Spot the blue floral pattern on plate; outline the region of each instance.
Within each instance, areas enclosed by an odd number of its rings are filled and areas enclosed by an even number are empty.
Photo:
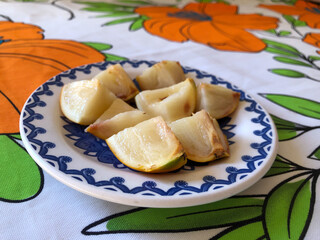
[[[253,115],[250,120],[254,127],[249,133],[256,139],[247,146],[249,151],[244,151],[237,160],[242,164],[240,168],[230,163],[224,169],[225,177],[218,177],[213,174],[206,174],[200,177],[200,184],[195,184],[185,179],[175,179],[166,187],[162,187],[161,181],[148,178],[139,184],[128,184],[125,173],[102,179],[95,179],[96,169],[91,167],[73,168],[72,164],[74,156],[67,152],[62,155],[53,154],[58,142],[51,140],[50,136],[46,136],[47,128],[38,125],[38,121],[45,121],[45,114],[40,109],[46,109],[48,101],[60,94],[60,90],[64,83],[76,80],[81,80],[78,75],[89,76],[98,71],[104,70],[111,64],[120,63],[125,69],[129,66],[134,69],[138,69],[143,65],[147,68],[155,63],[147,61],[121,61],[119,62],[104,62],[87,65],[72,69],[56,76],[42,85],[30,97],[23,108],[21,119],[21,126],[24,143],[28,150],[38,163],[44,161],[48,163],[55,171],[63,173],[70,177],[86,184],[113,192],[126,193],[131,195],[158,196],[195,195],[201,193],[219,191],[238,182],[243,182],[245,178],[259,169],[261,164],[267,165],[263,168],[268,168],[273,160],[276,142],[276,133],[270,117],[258,103],[242,91],[228,82],[209,74],[188,67],[184,67],[185,74],[191,74],[198,82],[202,80],[221,85],[241,93],[240,101],[246,103],[241,112]],[[71,122],[62,116],[58,116],[63,121],[64,135],[85,157],[95,159],[104,164],[110,165],[114,168],[123,171],[129,170],[111,152],[105,142],[84,131],[85,127]],[[231,146],[237,145],[236,133],[237,123],[231,122],[232,118],[228,117],[220,120],[220,125],[228,139]],[[188,161],[188,163],[180,172],[186,171],[197,172],[198,168],[202,168],[209,164],[198,164]],[[259,179],[268,169],[260,170]],[[29,151],[28,146],[34,150]]]

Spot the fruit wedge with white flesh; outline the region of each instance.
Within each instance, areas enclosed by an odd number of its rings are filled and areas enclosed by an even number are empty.
[[[168,122],[174,121],[181,118],[189,116],[194,112],[196,105],[196,87],[194,82],[192,78],[187,78],[186,80],[180,83],[170,86],[170,87],[152,90],[146,90],[139,93],[135,98],[138,109],[147,113],[154,117],[157,116],[161,116]]]
[[[240,93],[224,87],[212,84],[206,83],[202,83],[197,86],[197,108],[196,106],[197,111],[204,109],[209,113],[211,117],[216,119],[220,119],[229,115],[234,112],[237,107],[239,103],[240,97]]]
[[[155,64],[149,68],[143,71],[141,75],[136,77],[136,79],[139,85],[141,90],[150,90],[162,88],[170,86],[185,80],[185,75],[183,70],[179,62],[173,61],[162,61],[160,62]]]
[[[182,144],[188,159],[198,162],[206,162],[214,160],[220,158],[229,156],[229,146],[226,138],[222,132],[217,121],[211,118],[205,110],[201,110],[192,116],[180,119],[171,123],[170,126],[172,130]]]
[[[121,131],[126,128],[135,126],[137,124],[151,118],[148,114],[139,110],[133,110],[131,111],[123,112],[118,114],[111,118],[106,120],[91,124],[85,131],[90,133],[99,138],[104,140]]]
[[[169,172],[180,168],[185,164],[187,160],[185,157],[182,145],[163,119],[163,118],[159,116],[142,122],[133,127],[127,128],[114,135],[106,140],[109,147],[114,154],[122,163],[130,168],[143,172],[154,173]]]
[[[127,73],[120,64],[110,65],[105,71],[103,71],[96,75],[93,79],[98,79],[118,97],[126,101],[127,101],[133,98],[139,91]]]
[[[69,83],[63,86],[60,96],[60,106],[63,113],[68,119],[76,123],[84,125],[88,125],[94,122],[112,103],[116,98],[114,94],[102,84],[97,80],[83,80]]]
[[[136,110],[136,109],[121,99],[120,98],[116,98],[118,99],[115,99],[109,108],[93,123],[96,124],[105,120],[110,119],[120,113],[130,111]]]

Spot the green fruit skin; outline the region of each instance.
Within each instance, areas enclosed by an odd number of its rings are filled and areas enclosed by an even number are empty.
[[[182,153],[182,155],[176,158],[168,163],[164,165],[160,168],[158,168],[154,170],[149,171],[149,173],[161,173],[173,171],[178,169],[185,165],[187,163],[187,159],[185,155],[185,154]]]

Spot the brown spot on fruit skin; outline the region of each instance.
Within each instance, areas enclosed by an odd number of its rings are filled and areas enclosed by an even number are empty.
[[[189,113],[191,107],[189,103],[190,102],[186,102],[184,106],[184,111],[185,113]]]
[[[169,96],[166,96],[158,99],[161,101],[167,98]]]
[[[238,100],[236,101],[240,100],[240,95],[242,95],[238,92],[233,92],[233,96],[234,100]]]

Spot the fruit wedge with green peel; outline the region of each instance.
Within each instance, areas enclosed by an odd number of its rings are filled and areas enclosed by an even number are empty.
[[[155,64],[149,68],[145,70],[144,70],[142,74],[136,77],[136,81],[137,81],[139,85],[141,90],[150,90],[162,88],[171,86],[185,80],[185,75],[183,70],[179,62],[173,61],[162,61],[160,62]]]
[[[63,86],[60,96],[60,107],[63,113],[67,118],[73,122],[84,125],[88,125],[96,121],[99,117],[112,103],[116,98],[116,97],[113,93],[97,80],[83,80],[69,83]]]
[[[135,108],[130,105],[126,102],[119,98],[118,98],[114,100],[109,108],[93,123],[96,124],[105,120],[110,119],[120,113],[130,111],[136,110]]]
[[[99,138],[104,140],[121,131],[125,129],[125,128],[132,127],[139,123],[149,119],[152,118],[147,114],[139,110],[131,110],[129,111],[120,113],[116,115],[109,119],[107,119],[103,121],[96,122],[88,126],[85,131],[90,133]]]
[[[217,85],[206,83],[200,83],[197,87],[197,108],[196,106],[197,111],[204,109],[209,113],[211,117],[216,119],[220,119],[229,115],[234,112],[238,105],[240,100],[240,93],[224,87]]]
[[[222,132],[217,121],[211,118],[205,110],[201,110],[192,116],[180,119],[175,121],[170,124],[170,127],[181,143],[185,151],[187,158],[194,161],[199,162],[205,162],[212,161],[216,159],[229,156],[229,146],[226,138]]]
[[[168,126],[162,117],[159,116],[142,122],[133,127],[127,128],[119,132],[106,140],[107,143],[110,149],[114,154],[122,163],[130,168],[143,172],[154,173],[169,172],[180,168],[185,164],[187,160],[184,155],[184,151],[182,145],[172,131]]]
[[[166,88],[157,89],[153,90],[146,90],[141,92],[135,97],[136,105],[140,110],[145,112],[154,117],[157,116],[162,116],[167,122],[171,122],[184,117],[190,116],[194,112],[196,105],[196,87],[194,82],[192,78],[188,78],[184,81]]]
[[[103,83],[108,89],[114,93],[117,97],[127,101],[133,98],[139,91],[135,85],[130,77],[120,64],[110,65],[105,71],[103,71],[96,75],[93,79],[97,79]]]

